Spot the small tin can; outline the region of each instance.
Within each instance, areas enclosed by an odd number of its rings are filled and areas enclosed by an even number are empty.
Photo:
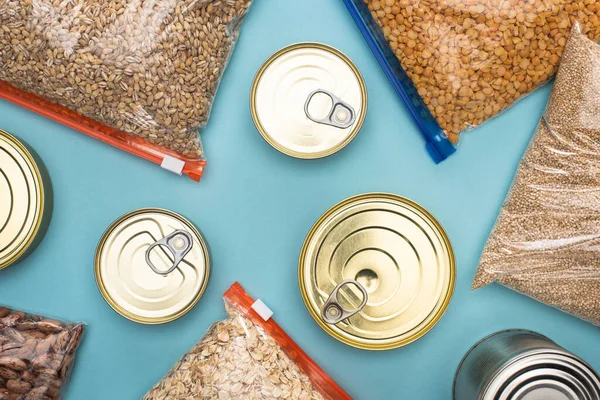
[[[300,43],[283,48],[270,57],[259,70],[252,84],[250,100],[251,114],[258,131],[269,144],[283,153],[297,158],[310,159],[325,157],[334,153],[347,145],[356,136],[362,125],[367,111],[367,94],[365,82],[359,71],[349,58],[338,50],[324,44],[312,43]]]
[[[22,259],[33,251],[45,234],[51,218],[52,210],[52,189],[48,174],[42,162],[35,152],[13,136],[0,129],[0,270]]]
[[[546,337],[534,332],[523,330],[506,330],[488,336],[472,347],[460,363],[456,373],[453,389],[453,400],[600,400],[600,377],[589,365],[579,358],[561,347]]]
[[[308,234],[301,251],[299,262],[299,284],[304,301],[311,315],[328,334],[348,345],[367,350],[385,350],[404,346],[423,336],[438,322],[448,306],[454,289],[455,277],[455,259],[449,239],[438,221],[419,205],[405,198],[390,194],[375,193],[359,195],[343,201],[329,210],[317,221]]]
[[[201,234],[193,224],[179,214],[163,209],[148,208],[136,210],[124,215],[111,224],[102,237],[97,248],[95,259],[95,276],[99,290],[107,302],[116,312],[133,321],[146,324],[157,324],[169,322],[183,316],[198,302],[208,283],[210,267],[208,248]]]

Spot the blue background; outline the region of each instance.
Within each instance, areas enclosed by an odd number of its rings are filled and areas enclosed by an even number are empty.
[[[27,141],[41,155],[51,175],[55,194],[54,216],[47,235],[35,252],[22,262],[0,272],[0,303],[69,320],[79,320],[89,323],[66,399],[138,399],[201,337],[212,323],[226,316],[220,296],[237,279],[252,296],[261,298],[275,313],[276,320],[349,394],[358,399],[450,399],[454,371],[465,352],[484,335],[506,328],[526,328],[544,333],[600,370],[600,333],[598,328],[495,284],[472,293],[470,286],[480,254],[516,168],[545,105],[551,87],[544,87],[505,113],[463,137],[458,153],[440,165],[434,165],[426,153],[422,139],[340,0],[255,0],[217,97],[208,127],[201,133],[209,163],[201,183],[191,181],[6,102],[0,100],[0,127]],[[445,316],[429,334],[407,347],[383,352],[368,352],[344,346],[321,330],[306,311],[297,284],[297,260],[302,243],[313,222],[329,207],[348,196],[371,191],[393,192],[414,199],[432,212],[446,229],[455,248],[458,269],[455,295]],[[338,48],[353,60],[364,75],[369,91],[369,110],[362,130],[350,145],[330,158],[310,161],[292,159],[271,148],[256,131],[251,119],[248,103],[250,84],[261,63],[278,48],[300,41],[320,41]],[[212,271],[208,288],[198,305],[183,318],[162,326],[140,326],[117,315],[100,296],[93,275],[93,261],[97,242],[107,226],[121,214],[140,207],[165,207],[187,216],[202,230],[212,251]]]

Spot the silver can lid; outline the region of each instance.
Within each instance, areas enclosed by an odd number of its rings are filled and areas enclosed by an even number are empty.
[[[556,351],[525,355],[514,361],[501,370],[493,379],[485,390],[484,400],[593,400],[600,399],[600,381],[598,376],[591,367],[576,357]]]

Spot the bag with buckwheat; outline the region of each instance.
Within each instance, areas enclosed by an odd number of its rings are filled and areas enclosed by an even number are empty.
[[[495,281],[544,303],[600,326],[600,45],[588,39],[575,23],[565,49],[546,111],[522,160],[484,251],[473,284],[474,290]]]
[[[68,323],[10,309],[6,307],[0,307],[0,400],[59,400],[64,391],[64,387],[70,375],[76,351],[80,343],[84,328],[84,324],[74,323]]]
[[[89,135],[196,180],[200,179],[205,163],[198,132],[207,123],[215,94],[239,33],[241,23],[247,13],[251,0],[6,0],[0,2],[0,97],[30,109]]]
[[[142,400],[182,399],[271,399],[352,400],[349,396],[321,369],[299,347],[268,314],[256,312],[253,306],[255,302],[244,290],[239,283],[234,283],[224,295],[225,306],[229,317],[213,325],[201,340],[185,354],[167,374],[144,396]]]

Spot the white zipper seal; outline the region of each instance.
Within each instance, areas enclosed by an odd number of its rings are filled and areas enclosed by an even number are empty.
[[[163,168],[179,175],[182,175],[182,172],[185,165],[185,162],[169,155],[165,155],[162,161],[161,166]]]
[[[272,316],[273,315],[273,311],[268,308],[265,304],[265,303],[258,299],[251,306],[257,313],[265,322],[269,320]]]

